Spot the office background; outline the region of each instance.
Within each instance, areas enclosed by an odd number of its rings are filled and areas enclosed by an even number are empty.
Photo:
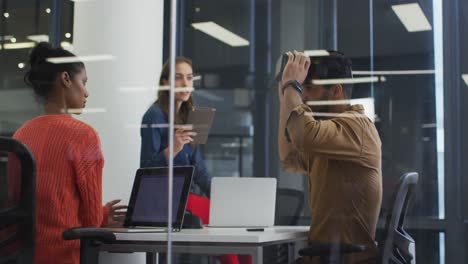
[[[421,176],[408,224],[417,246],[417,260],[421,263],[462,263],[466,262],[468,198],[465,193],[467,164],[467,142],[463,136],[468,128],[463,119],[468,110],[462,102],[467,99],[468,79],[467,35],[463,30],[468,24],[468,3],[460,0],[358,0],[180,0],[177,9],[177,54],[192,58],[195,72],[200,78],[196,83],[195,99],[196,105],[217,107],[217,116],[208,144],[202,148],[205,161],[212,176],[277,177],[280,187],[307,192],[307,178],[280,171],[277,155],[277,117],[278,105],[273,79],[279,55],[288,50],[311,50],[338,49],[351,58],[356,77],[378,76],[379,82],[355,84],[353,99],[364,98],[375,107],[375,122],[383,142],[384,211],[386,202],[392,195],[398,178],[403,172],[418,171]],[[81,56],[100,55],[100,60],[86,62],[90,94],[88,112],[79,117],[94,126],[100,135],[106,161],[104,176],[104,201],[119,197],[127,199],[135,171],[138,166],[140,145],[139,128],[142,114],[156,97],[156,85],[162,63],[169,55],[169,1],[91,0],[87,1],[51,0],[0,0],[0,135],[10,135],[27,120],[40,114],[41,108],[23,82],[28,52],[36,41],[47,40],[71,49]],[[392,7],[411,3],[417,4],[430,26],[410,32]],[[214,22],[249,42],[238,46],[218,40],[195,27],[198,22]],[[309,225],[311,216],[305,196],[305,205],[298,224]],[[110,264],[116,256],[103,256]]]

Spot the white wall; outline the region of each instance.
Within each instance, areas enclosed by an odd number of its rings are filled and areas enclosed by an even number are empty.
[[[104,108],[107,112],[84,114],[80,118],[96,128],[100,136],[105,159],[105,163],[103,183],[103,200],[107,201],[117,198],[121,198],[128,202],[135,171],[139,166],[140,146],[139,123],[144,112],[155,98],[155,93],[150,89],[137,92],[124,92],[118,90],[122,87],[144,87],[155,86],[162,65],[163,11],[163,0],[96,0],[75,3],[74,31],[74,53],[82,56],[100,54],[109,54],[115,56],[114,60],[94,62],[85,62],[89,80],[87,85],[90,93],[88,100],[87,108]],[[143,263],[145,257],[141,254],[103,254],[102,263]]]

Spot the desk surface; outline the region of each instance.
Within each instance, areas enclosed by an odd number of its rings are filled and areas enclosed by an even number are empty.
[[[265,243],[274,241],[289,240],[297,240],[306,239],[308,234],[309,228],[308,226],[275,226],[273,227],[265,228],[264,231],[254,231],[256,232],[247,231],[246,228],[221,228],[205,227],[202,229],[186,229],[172,233],[172,242],[200,242],[223,243]],[[167,241],[167,233],[115,233],[117,241]]]

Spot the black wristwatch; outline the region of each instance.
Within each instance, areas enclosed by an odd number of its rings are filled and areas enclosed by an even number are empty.
[[[284,96],[285,90],[285,89],[289,87],[290,86],[294,87],[301,95],[303,93],[303,89],[300,83],[296,80],[290,80],[286,82],[282,88],[282,93]]]

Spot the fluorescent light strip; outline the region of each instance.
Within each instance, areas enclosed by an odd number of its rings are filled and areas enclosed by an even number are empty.
[[[192,78],[193,81],[197,81],[202,79],[202,76],[200,75],[196,75],[198,76],[193,76],[193,80]]]
[[[439,263],[444,264],[445,264],[445,259],[446,261],[445,254],[446,248],[445,237],[445,233],[441,232],[439,232]]]
[[[344,105],[351,104],[351,100],[326,100],[322,101],[307,101],[307,105],[315,106],[332,105]]]
[[[83,62],[98,61],[111,60],[115,59],[115,57],[111,55],[91,55],[87,56],[83,56],[59,57],[53,57],[46,59],[49,62],[56,64],[68,63]]]
[[[49,36],[44,34],[40,34],[38,35],[31,35],[27,36],[27,40],[28,39],[32,41],[39,42],[45,41],[43,42],[48,42],[49,40]]]
[[[468,86],[468,74],[464,74],[463,73],[462,78],[467,86]]]
[[[339,100],[317,101],[310,101],[306,102],[307,105],[312,106],[336,105],[357,105],[359,104],[364,106],[364,115],[360,115],[360,117],[365,116],[372,120],[374,123],[376,119],[374,102],[374,98],[370,97],[368,98],[360,98],[344,100]],[[317,115],[326,116],[337,116],[335,113],[331,114],[331,115],[327,113],[320,113]],[[314,111],[313,115],[316,115]]]
[[[62,111],[71,114],[83,114],[100,113],[104,113],[108,111],[104,108],[67,108],[69,109],[65,109]]]
[[[304,53],[307,56],[319,57],[324,56],[328,56],[331,54],[326,50],[305,50]]]
[[[195,90],[194,87],[180,87],[178,88],[174,88],[174,92],[193,92]],[[169,85],[165,85],[163,86],[159,86],[159,91],[168,91],[170,90],[170,86]]]
[[[411,3],[409,4],[392,5],[392,9],[396,14],[407,30],[408,32],[412,32],[427,31],[432,30],[431,24],[429,22],[423,11],[418,3]]]
[[[20,42],[18,43],[7,43],[3,45],[3,47],[5,50],[10,49],[25,49],[32,48],[36,45],[35,44],[34,42]],[[0,47],[0,51],[2,49],[1,45]]]
[[[145,87],[146,86],[138,87],[121,87],[117,89],[121,92],[136,93],[140,92],[157,91],[169,91],[170,87],[169,85],[161,85],[163,86],[159,86],[159,88],[155,87],[149,87],[151,86]],[[192,87],[180,87],[173,90],[176,92],[194,92],[196,88]]]
[[[434,87],[435,91],[435,99],[436,121],[437,126],[436,131],[437,166],[437,182],[438,204],[438,215],[440,219],[445,219],[445,186],[446,176],[448,177],[451,175],[445,175],[445,130],[444,126],[445,114],[444,110],[445,106],[444,99],[444,92],[446,88],[444,86],[444,43],[443,34],[444,30],[443,15],[443,0],[433,0],[432,3],[434,30],[433,29],[434,59],[434,66],[436,71],[435,76],[435,83]],[[441,247],[441,255],[445,260],[444,252],[442,252],[443,247]]]
[[[385,78],[383,77],[380,78],[376,76],[373,77],[369,77],[351,78],[331,79],[318,80],[314,80],[313,79],[312,84],[319,85],[323,85],[340,84],[344,84],[363,83],[370,83],[382,81],[385,81]]]
[[[208,35],[221,41],[233,47],[238,47],[247,46],[250,44],[249,41],[241,37],[226,29],[212,21],[207,21],[209,22],[191,23],[192,27],[198,30],[203,32]]]
[[[137,125],[133,124],[129,124],[125,126],[128,128],[169,128],[169,124],[145,124]],[[193,129],[193,125],[185,124],[180,125],[176,124],[175,123],[174,128],[178,129],[191,130]]]
[[[308,112],[310,113],[305,113],[305,115],[315,116],[330,117],[340,117],[357,118],[369,118],[366,115],[357,113],[356,114],[346,113],[336,113],[318,112]]]
[[[353,75],[418,75],[431,74],[435,74],[435,70],[389,70],[387,71],[352,71]]]

